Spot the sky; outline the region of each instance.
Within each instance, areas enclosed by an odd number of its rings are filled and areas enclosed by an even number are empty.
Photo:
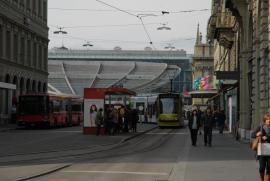
[[[211,0],[50,0],[48,7],[48,16],[49,36],[50,41],[49,48],[59,47],[63,45],[70,49],[102,49],[111,50],[118,45],[124,50],[143,50],[146,46],[156,50],[165,50],[165,47],[175,47],[175,50],[185,49],[188,53],[193,53],[198,22],[200,25],[200,30],[203,36],[206,36],[207,23],[210,16],[210,10],[203,10],[211,8]],[[60,26],[64,28],[62,30],[68,33],[65,35],[52,33],[58,31]],[[158,27],[165,27],[171,27],[171,30],[157,30]],[[88,42],[94,46],[83,47]],[[189,10],[202,10],[204,11],[184,12]],[[162,11],[170,12],[163,15]]]

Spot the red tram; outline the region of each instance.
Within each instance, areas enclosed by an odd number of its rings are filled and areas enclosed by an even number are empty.
[[[19,101],[17,117],[18,126],[43,126],[50,127],[65,126],[78,125],[82,121],[83,109],[83,99],[75,98],[68,96],[44,94],[30,94],[28,95],[22,95],[19,97]]]

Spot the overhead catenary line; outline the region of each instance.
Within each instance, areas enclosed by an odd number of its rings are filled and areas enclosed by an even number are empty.
[[[109,4],[100,0],[95,0],[98,2],[110,7],[122,12],[126,13],[132,16],[139,17],[137,15],[129,12],[125,10],[123,10],[115,6]]]
[[[115,9],[117,10],[125,13],[135,17],[139,19],[141,22],[144,30],[149,40],[150,45],[155,49],[156,49],[153,44],[153,42],[148,31],[147,32],[146,26],[145,26],[143,21],[142,18],[144,16],[134,14],[129,12],[125,10],[123,10],[119,8],[104,2],[100,0],[96,0],[96,1],[101,3],[105,5]]]
[[[69,11],[82,11],[99,12],[116,12],[120,10],[114,10],[102,9],[92,9],[78,8],[80,9],[72,8],[56,8],[52,7],[47,9],[52,10]],[[179,13],[185,13],[200,12],[209,11],[212,9],[208,9],[207,8],[203,9],[193,9],[187,10],[171,11],[165,11],[169,14],[170,13],[174,14]],[[157,13],[166,12],[162,10],[121,10],[122,11],[128,12],[128,13],[132,12],[136,12],[153,13]],[[133,15],[135,15],[134,13]]]
[[[111,27],[120,27],[135,26],[141,26],[141,22],[140,24],[124,24],[108,25],[94,25],[84,26],[86,25],[78,26],[61,26],[66,29],[79,28],[96,28]],[[158,25],[161,23],[146,23],[148,24],[144,24],[147,25]],[[48,25],[52,27],[58,28],[60,26],[52,25]]]

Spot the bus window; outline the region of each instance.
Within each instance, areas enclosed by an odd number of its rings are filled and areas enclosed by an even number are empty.
[[[46,114],[47,112],[47,100],[45,96],[22,96],[20,97],[19,108],[19,114],[30,114],[35,115]]]

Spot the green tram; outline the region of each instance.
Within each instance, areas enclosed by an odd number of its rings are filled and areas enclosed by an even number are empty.
[[[184,121],[182,115],[182,97],[180,94],[174,93],[166,93],[162,94],[159,94],[157,98],[157,123],[159,127],[183,127],[184,125]]]

